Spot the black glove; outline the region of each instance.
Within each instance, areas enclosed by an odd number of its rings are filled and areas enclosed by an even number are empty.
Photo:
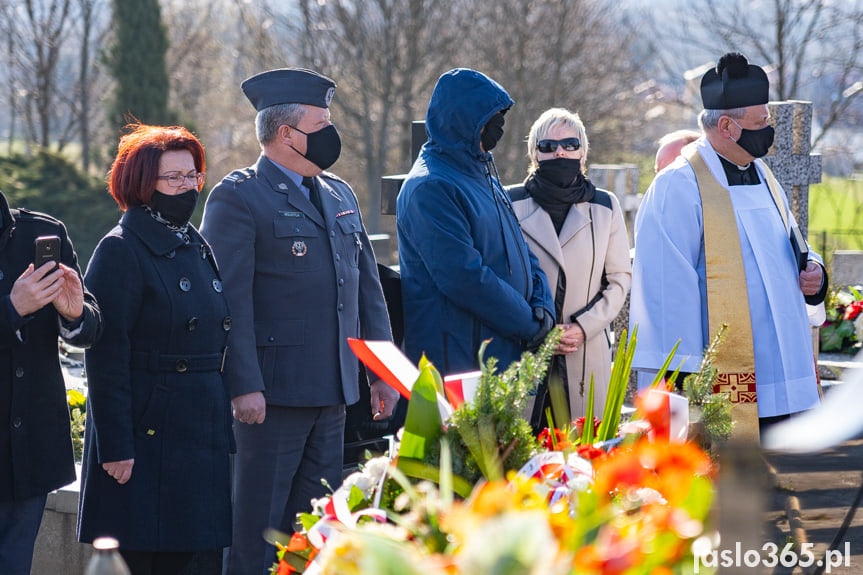
[[[533,316],[540,324],[539,330],[527,344],[527,349],[532,352],[536,352],[545,340],[547,336],[554,327],[555,319],[549,311],[541,307],[533,307]]]

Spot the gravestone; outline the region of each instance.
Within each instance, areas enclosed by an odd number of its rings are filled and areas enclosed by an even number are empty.
[[[630,246],[633,245],[635,219],[641,200],[641,195],[638,189],[638,167],[634,164],[590,164],[588,170],[588,177],[595,186],[611,192],[617,197],[623,212]]]
[[[811,152],[811,139],[812,103],[803,101],[768,102],[768,109],[770,114],[769,123],[775,128],[775,140],[764,160],[771,169],[788,196],[789,203],[803,236],[807,238],[808,222],[808,196],[809,184],[821,182],[821,169],[822,159],[820,154]]]
[[[838,250],[833,253],[830,281],[833,287],[838,288],[846,286],[858,286],[863,285],[863,251],[849,250]]]

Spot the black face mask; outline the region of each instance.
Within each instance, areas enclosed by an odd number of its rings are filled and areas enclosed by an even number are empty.
[[[315,132],[309,133],[304,132],[298,128],[294,127],[292,128],[307,136],[306,154],[302,154],[299,150],[291,146],[299,154],[317,166],[322,170],[326,170],[336,162],[340,155],[341,145],[340,137],[335,125],[331,124],[324,128]]]
[[[164,219],[176,226],[183,226],[188,222],[196,206],[198,195],[198,190],[194,188],[176,195],[168,195],[155,190],[150,200],[150,207]]]
[[[766,155],[774,140],[774,128],[770,126],[757,130],[753,130],[743,129],[737,122],[732,119],[735,124],[741,128],[741,134],[736,142],[740,147],[752,156],[756,158],[760,158]]]
[[[580,159],[564,158],[555,158],[541,161],[535,171],[536,176],[560,188],[566,188],[572,186],[581,174]]]
[[[503,127],[505,122],[504,117],[502,113],[497,113],[489,119],[482,132],[481,139],[483,150],[487,152],[495,148],[500,139],[502,138],[504,131]]]

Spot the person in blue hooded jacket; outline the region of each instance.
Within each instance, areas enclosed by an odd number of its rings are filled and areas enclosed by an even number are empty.
[[[475,70],[461,68],[448,71],[438,79],[426,115],[427,140],[405,181],[397,198],[397,226],[405,328],[404,349],[414,363],[424,354],[444,375],[478,369],[478,351],[484,340],[491,339],[483,358],[497,357],[500,370],[507,368],[526,349],[537,349],[554,325],[553,304],[546,278],[524,240],[510,201],[499,180],[491,151],[503,135],[504,115],[514,102],[503,87],[487,76]]]

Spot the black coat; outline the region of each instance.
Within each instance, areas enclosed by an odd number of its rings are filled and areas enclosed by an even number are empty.
[[[140,207],[130,208],[117,227],[102,239],[92,258],[85,279],[88,289],[104,300],[104,334],[100,342],[85,354],[90,404],[87,421],[78,528],[80,541],[90,542],[101,534],[117,537],[121,548],[154,551],[184,551],[214,549],[231,544],[229,453],[233,448],[230,400],[220,372],[231,323],[218,272],[208,246],[191,225],[189,245]],[[121,486],[103,470],[102,463],[135,458],[131,479]]]
[[[0,470],[0,501],[17,501],[45,494],[75,480],[75,472],[65,387],[58,356],[59,315],[51,304],[25,318],[18,316],[9,299],[13,284],[33,260],[33,240],[40,235],[58,235],[61,239],[61,262],[77,270],[77,258],[64,226],[60,221],[44,214],[20,210],[10,210],[5,197],[0,193],[0,347]],[[85,292],[84,313],[80,331],[67,342],[80,347],[87,347],[97,339],[101,328],[99,309],[92,295]]]

